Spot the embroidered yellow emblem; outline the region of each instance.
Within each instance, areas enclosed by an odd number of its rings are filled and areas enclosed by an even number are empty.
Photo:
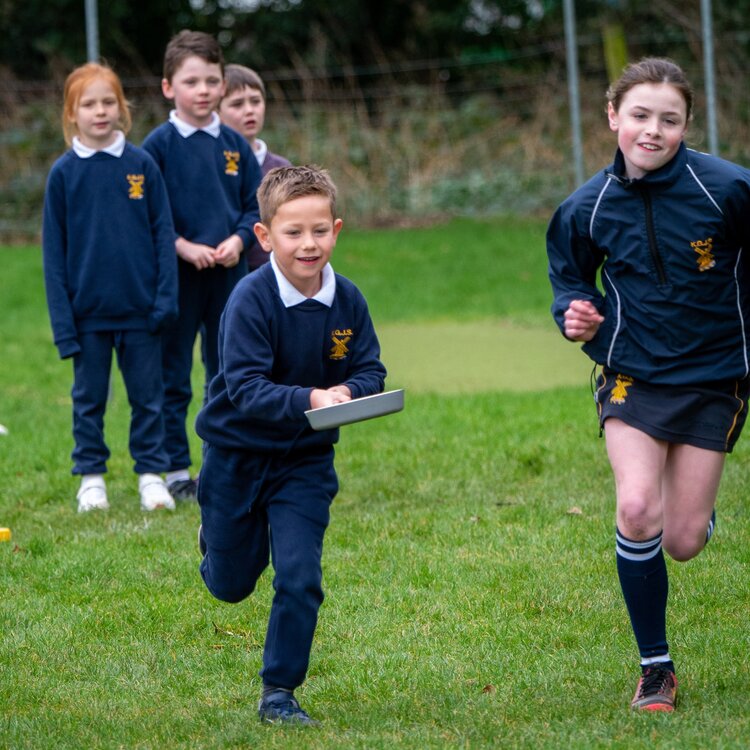
[[[634,382],[632,377],[618,374],[615,379],[615,385],[611,392],[610,399],[610,403],[615,404],[623,404],[627,396],[627,388],[631,386]]]
[[[128,198],[135,200],[141,200],[144,196],[144,174],[129,174],[126,177],[129,185]]]
[[[347,344],[351,340],[353,333],[351,329],[336,329],[331,334],[331,340],[333,344],[330,350],[330,359],[335,360],[345,359],[349,351]]]
[[[691,246],[698,255],[697,263],[699,271],[703,272],[714,267],[716,263],[713,253],[712,238],[708,238],[707,240],[691,242]]]
[[[235,151],[230,151],[224,150],[224,155],[226,163],[225,168],[225,174],[235,176],[239,174],[239,169],[240,153]]]

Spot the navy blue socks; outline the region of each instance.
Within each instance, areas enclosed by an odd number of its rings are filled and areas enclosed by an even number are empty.
[[[706,545],[710,540],[715,530],[716,518],[716,513],[715,508],[712,512],[711,518],[708,527],[706,535]]]
[[[625,537],[618,529],[616,533],[616,555],[618,576],[641,658],[641,667],[646,668],[655,664],[675,671],[669,655],[666,637],[666,610],[668,594],[668,579],[666,565],[661,545],[662,533],[644,541],[634,541]]]

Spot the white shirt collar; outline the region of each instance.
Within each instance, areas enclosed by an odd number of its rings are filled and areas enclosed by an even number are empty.
[[[260,138],[256,138],[254,144],[253,151],[258,163],[261,168],[265,160],[268,150],[267,144]]]
[[[280,296],[286,308],[291,307],[310,299],[315,300],[330,308],[333,304],[336,288],[335,274],[329,262],[322,268],[322,282],[320,291],[311,298],[307,298],[293,286],[280,269],[272,251],[270,261],[277,281]]]
[[[88,158],[101,151],[117,158],[121,157],[125,147],[126,141],[124,133],[118,130],[115,133],[115,139],[111,145],[101,149],[93,149],[83,144],[80,140],[78,136],[74,136],[72,142],[72,150],[81,158]]]
[[[221,122],[217,112],[212,112],[212,118],[210,123],[202,128],[198,128],[190,124],[179,118],[177,114],[176,110],[171,110],[169,116],[169,121],[177,130],[182,137],[187,138],[200,130],[204,131],[213,137],[218,138],[220,134],[220,126]]]

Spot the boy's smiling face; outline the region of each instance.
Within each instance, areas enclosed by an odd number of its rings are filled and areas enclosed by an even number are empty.
[[[197,128],[206,127],[212,120],[213,112],[218,105],[224,91],[224,83],[221,66],[217,63],[210,63],[198,56],[193,55],[186,58],[175,72],[171,81],[162,79],[162,90],[165,98],[173,100],[177,114],[181,120]]]
[[[343,223],[341,219],[334,219],[331,210],[331,204],[328,198],[320,195],[308,195],[285,202],[279,206],[268,227],[261,223],[255,224],[255,232],[261,245],[266,252],[273,252],[279,268],[288,281],[304,296],[313,297],[321,288],[322,270],[330,258]]]

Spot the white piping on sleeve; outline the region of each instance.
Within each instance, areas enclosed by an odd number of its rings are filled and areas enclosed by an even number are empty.
[[[723,215],[723,212],[710,193],[703,183],[699,179],[690,165],[688,163],[687,168],[693,178],[703,191],[719,213]]]
[[[616,325],[610,344],[607,356],[607,366],[611,368],[611,361],[613,349],[618,335],[621,323],[621,303],[620,296],[608,273],[603,268],[602,273],[606,278],[610,285],[615,295],[616,301]]]
[[[617,317],[615,330],[611,341],[607,357],[607,365],[611,367],[611,358],[614,345],[616,339],[619,331],[620,325],[621,307],[619,295],[613,284],[611,279],[604,269],[602,269],[602,275],[605,276],[613,290],[617,301]],[[593,243],[593,230],[595,218],[600,204],[608,187],[610,186],[613,178],[609,175],[606,182],[601,189],[597,197],[592,213],[589,225],[589,237]]]
[[[741,259],[743,248],[740,248],[737,257],[733,272],[736,290],[736,297],[738,312],[738,316],[740,321],[742,338],[742,347],[745,370],[745,376],[747,376],[749,371],[748,362],[747,343],[744,319],[741,304],[740,286],[738,276],[738,268]]]
[[[593,242],[593,228],[595,217],[597,213],[599,205],[602,199],[604,194],[610,183],[612,179],[611,177],[608,177],[606,182],[600,191],[594,206],[591,217],[589,227],[589,235]]]

